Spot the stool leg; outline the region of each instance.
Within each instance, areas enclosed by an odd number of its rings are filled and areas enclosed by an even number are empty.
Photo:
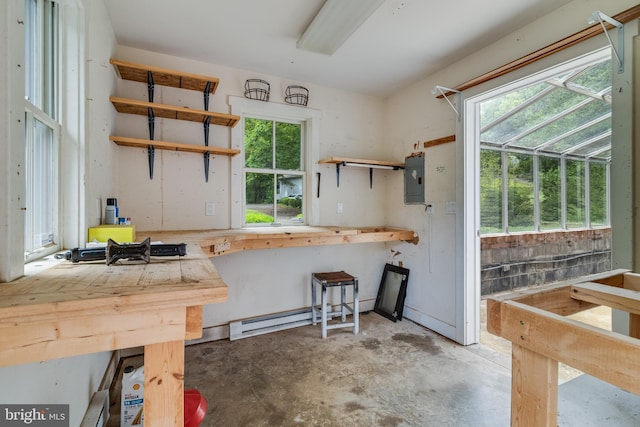
[[[312,317],[312,325],[316,325],[317,324],[316,311],[316,303],[317,305],[316,296],[316,285],[315,280],[312,275],[311,285],[312,299],[311,311]]]
[[[354,279],[353,291],[354,299],[353,306],[354,310],[353,315],[354,327],[353,332],[354,330],[354,334],[358,334],[359,330],[359,309],[358,288],[358,278]]]
[[[327,297],[327,288],[323,283],[322,288],[321,305],[322,305],[321,309],[322,315],[321,323],[322,329],[322,338],[326,338],[327,336],[327,307],[326,303]]]
[[[341,284],[341,318],[342,322],[346,322],[346,288],[344,284]]]

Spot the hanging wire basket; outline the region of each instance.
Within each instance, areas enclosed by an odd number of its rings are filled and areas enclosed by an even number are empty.
[[[245,90],[244,94],[246,98],[251,99],[263,101],[269,101],[270,89],[270,84],[264,80],[258,79],[247,79],[245,83]]]
[[[285,102],[298,105],[307,106],[309,92],[307,88],[301,86],[295,85],[291,85],[286,88],[285,93]]]

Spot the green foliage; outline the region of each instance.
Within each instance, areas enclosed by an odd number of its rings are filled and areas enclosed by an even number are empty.
[[[301,208],[302,206],[302,200],[298,198],[294,198],[284,197],[277,202],[280,204],[294,208]]]
[[[271,216],[251,209],[246,209],[245,214],[245,223],[249,224],[252,223],[273,223],[275,219]]]

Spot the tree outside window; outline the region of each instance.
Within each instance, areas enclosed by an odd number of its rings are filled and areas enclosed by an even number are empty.
[[[304,178],[302,124],[246,117],[244,121],[245,194],[245,224],[272,224],[295,225],[304,224]]]

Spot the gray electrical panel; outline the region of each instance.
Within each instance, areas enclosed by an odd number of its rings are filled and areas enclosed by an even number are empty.
[[[404,181],[405,183],[404,188],[405,194],[404,198],[405,204],[425,204],[424,173],[425,168],[424,163],[424,153],[418,153],[405,158]]]

